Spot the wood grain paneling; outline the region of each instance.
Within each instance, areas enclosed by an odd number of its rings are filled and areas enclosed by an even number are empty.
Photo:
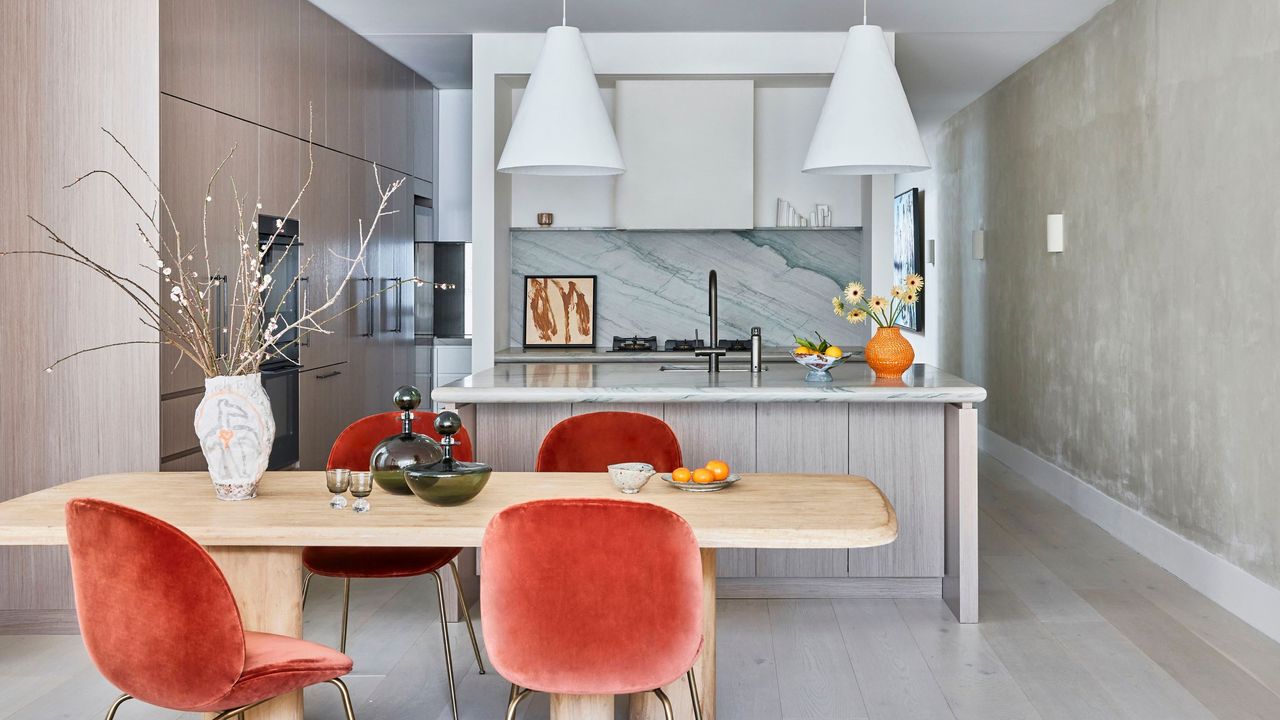
[[[65,0],[9,0],[0,4],[0,135],[0,243],[2,250],[51,249],[51,244],[25,216],[38,217],[87,254],[146,286],[155,287],[154,258],[136,235],[133,223],[145,221],[114,184],[93,178],[68,191],[61,186],[95,167],[113,170],[149,208],[156,194],[99,127],[112,129],[146,168],[155,173],[159,165],[159,22],[155,0],[88,3]],[[154,469],[158,458],[158,349],[153,345],[122,346],[75,358],[47,375],[43,369],[58,357],[99,344],[154,338],[137,320],[136,308],[109,284],[75,266],[46,257],[0,257],[0,374],[5,379],[0,415],[0,498],[9,498],[97,472]],[[0,607],[9,610],[59,610],[73,607],[65,549],[15,548],[0,551]],[[121,43],[120,37],[152,40]]]
[[[679,439],[685,464],[691,467],[700,466],[713,459],[720,459],[730,464],[733,472],[755,472],[757,468],[756,437],[756,406],[752,404],[727,404],[673,403],[663,407],[664,417]],[[756,549],[728,549],[719,551],[717,566],[720,577],[754,577],[756,573]]]
[[[816,403],[763,403],[757,405],[756,445],[757,449],[757,471],[762,472],[817,472],[848,473],[849,405]],[[848,575],[848,551],[836,550],[803,551],[758,550],[757,555],[757,577],[844,577]],[[803,488],[797,487],[796,492],[804,492]]]
[[[507,405],[480,405],[476,407],[476,457],[490,464],[498,471],[534,471],[538,450],[544,437],[553,425],[571,416],[572,408],[570,404],[511,404]]]
[[[325,468],[330,451],[338,435],[354,417],[346,406],[346,390],[354,383],[348,363],[342,363],[306,370],[299,375],[299,404],[300,470],[321,470]]]
[[[194,431],[193,422],[196,408],[203,398],[203,393],[196,392],[191,394],[164,400],[160,404],[160,425],[165,431],[161,433],[160,450],[160,457],[164,458],[184,451],[199,448],[199,441]]]
[[[943,404],[899,404],[849,405],[849,472],[873,477],[899,514],[900,536],[891,548],[850,552],[850,575],[872,577],[939,577],[943,575],[944,485]]]
[[[328,132],[329,56],[332,41],[339,43],[341,36],[331,31],[333,19],[312,4],[304,0],[299,3],[298,90],[297,100],[298,136],[306,138],[310,127],[312,140],[319,145],[334,147]],[[345,45],[342,55],[345,61]]]
[[[300,0],[257,0],[260,25],[258,36],[258,82],[257,114],[253,119],[260,124],[299,137],[306,137],[306,115],[300,119]]]
[[[327,144],[333,149],[346,153],[353,153],[355,148],[350,117],[352,93],[351,80],[350,47],[355,41],[356,35],[336,20],[327,18],[328,36],[325,55],[326,77],[326,120]]]
[[[320,307],[331,294],[339,293],[338,301],[328,310],[321,313],[318,320],[329,333],[311,332],[302,339],[300,358],[304,367],[314,368],[347,361],[349,356],[350,335],[348,319],[340,314],[350,303],[349,294],[343,285],[350,263],[343,258],[350,257],[350,181],[347,158],[333,151],[320,147],[313,147],[315,169],[311,184],[303,198],[300,211],[301,257],[304,277],[300,306],[308,309]],[[345,387],[355,379],[349,377],[341,385]]]

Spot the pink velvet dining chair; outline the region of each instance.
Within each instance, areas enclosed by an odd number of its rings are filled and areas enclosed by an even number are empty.
[[[279,635],[244,630],[234,597],[224,575],[204,549],[181,530],[154,517],[120,505],[93,499],[74,499],[66,505],[66,520],[77,614],[82,635],[90,656],[104,677],[123,692],[108,709],[106,720],[111,720],[129,698],[181,712],[215,713],[215,720],[241,716],[248,709],[276,697],[314,684],[331,683],[338,688],[347,720],[355,720],[348,690],[340,678],[353,668],[348,656],[319,644]]]
[[[480,601],[485,612],[483,631],[492,666],[512,684],[506,719],[512,720],[522,700],[532,692],[578,695],[611,695],[652,692],[657,695],[669,720],[673,720],[672,704],[661,687],[686,676],[696,719],[701,720],[701,706],[692,667],[702,647],[703,599],[701,556],[692,529],[679,515],[653,504],[611,499],[559,499],[525,502],[497,512],[486,529],[482,545],[485,567]]]
[[[343,599],[339,649],[345,653],[352,579],[396,578],[432,575],[436,585],[446,667],[453,717],[458,718],[457,698],[446,612],[443,581],[439,572],[447,566],[453,574],[480,675],[486,673],[457,568],[453,561],[462,549],[455,547],[306,547],[301,558],[308,573],[304,581],[303,597],[304,607],[312,576],[318,575],[343,579]],[[373,449],[386,438],[402,431],[402,411],[393,411],[365,417],[351,424],[341,432],[331,450],[327,463],[328,468],[368,469]],[[435,412],[413,411],[413,430],[439,441],[442,437],[434,430]],[[473,455],[472,442],[465,427],[455,434],[454,458],[471,462]]]
[[[683,465],[681,449],[677,437],[669,426],[660,419],[640,413],[604,411],[573,416],[560,422],[549,431],[541,444],[536,461],[536,470],[540,472],[604,472],[609,464],[624,462],[643,462],[651,464],[658,472],[669,472]]]

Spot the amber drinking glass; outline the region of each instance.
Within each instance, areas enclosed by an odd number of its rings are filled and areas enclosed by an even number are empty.
[[[350,486],[351,474],[350,469],[328,469],[326,473],[326,484],[329,491],[334,494],[329,503],[330,507],[336,510],[342,510],[348,505],[347,500],[344,494]]]
[[[371,494],[373,485],[373,477],[370,471],[352,471],[350,477],[350,492],[356,499],[351,508],[358,513],[368,512],[371,508],[366,498]]]

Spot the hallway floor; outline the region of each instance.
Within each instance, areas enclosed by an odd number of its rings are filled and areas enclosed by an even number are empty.
[[[982,624],[958,626],[940,600],[722,600],[719,605],[719,717],[723,720],[815,719],[1077,719],[1280,718],[1280,644],[1271,641],[994,460],[981,457]],[[433,589],[420,579],[409,581],[364,581],[353,584],[350,652],[357,666],[348,680],[361,720],[450,717]],[[0,720],[100,719],[117,693],[96,672],[76,636],[0,636]],[[463,718],[493,720],[503,717],[508,685],[494,673],[477,675],[463,625],[451,627]],[[305,636],[319,642],[337,643],[340,582],[316,578],[306,613]],[[323,686],[307,691],[307,720],[335,720],[342,716],[334,689]],[[131,702],[121,711],[120,720],[188,717]],[[521,718],[547,718],[547,698],[536,696],[522,706]],[[622,699],[617,716],[626,717]]]

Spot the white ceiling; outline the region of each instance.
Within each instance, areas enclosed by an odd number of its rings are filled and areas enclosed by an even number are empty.
[[[928,132],[1097,13],[1110,0],[870,0],[868,20],[898,34],[897,57],[903,81],[922,130]],[[470,34],[480,32],[540,32],[560,22],[561,3],[554,0],[312,0],[315,4],[441,87],[470,87]],[[607,0],[577,1],[568,2],[568,21],[586,32],[660,32],[839,31],[862,21],[862,7],[856,0]]]

